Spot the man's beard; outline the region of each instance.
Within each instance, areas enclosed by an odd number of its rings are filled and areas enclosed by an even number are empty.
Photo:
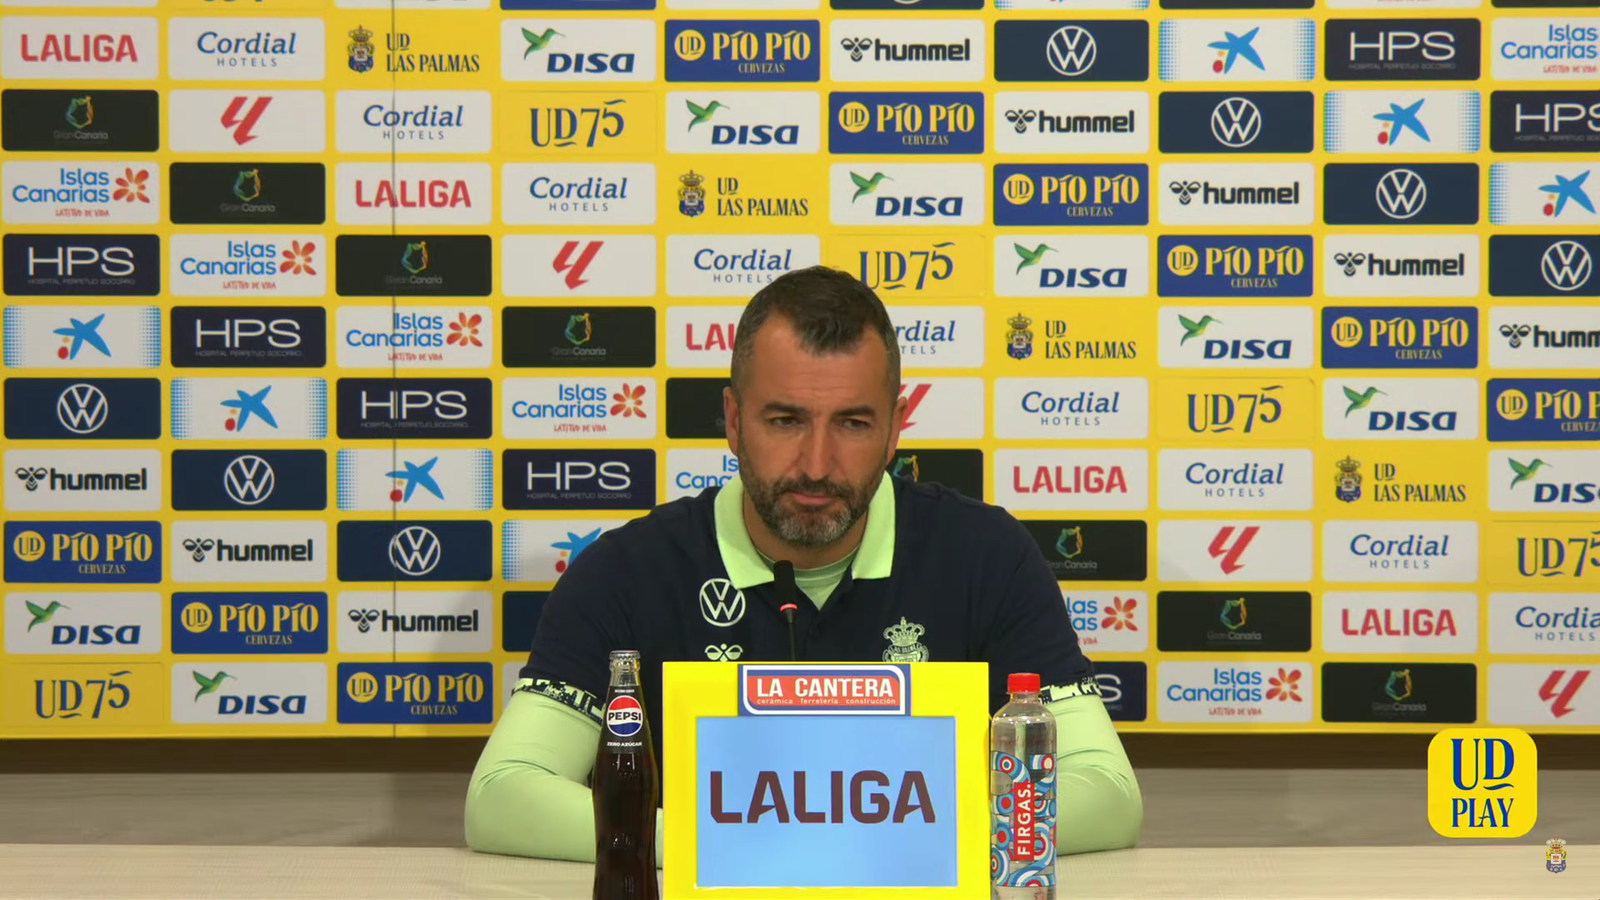
[[[882,476],[875,475],[863,484],[854,486],[826,480],[814,481],[806,478],[786,479],[773,482],[765,481],[754,475],[750,468],[741,442],[737,452],[740,462],[740,479],[753,507],[765,525],[782,540],[795,546],[824,547],[838,541],[866,514]],[[843,501],[843,508],[836,512],[791,512],[781,504],[783,494],[791,491],[835,497]]]

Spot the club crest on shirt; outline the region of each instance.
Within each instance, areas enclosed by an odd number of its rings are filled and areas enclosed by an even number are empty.
[[[929,661],[930,653],[927,647],[917,640],[926,630],[922,625],[909,622],[902,616],[900,622],[885,629],[882,635],[889,641],[889,645],[885,650],[882,658],[884,662],[904,663]]]

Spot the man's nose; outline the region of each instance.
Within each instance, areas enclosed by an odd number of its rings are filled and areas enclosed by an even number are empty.
[[[815,481],[825,480],[831,473],[833,454],[832,438],[827,427],[810,429],[802,442],[797,463],[802,474],[808,479]]]

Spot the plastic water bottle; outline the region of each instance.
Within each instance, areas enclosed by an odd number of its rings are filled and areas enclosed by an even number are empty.
[[[1055,832],[1056,810],[1055,773],[1056,727],[1054,718],[1040,698],[1040,679],[1036,673],[1013,673],[1008,676],[1009,702],[996,713],[991,724],[990,759],[992,897],[996,900],[1055,900]]]

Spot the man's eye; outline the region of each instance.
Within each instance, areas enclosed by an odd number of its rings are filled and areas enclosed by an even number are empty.
[[[870,429],[871,423],[866,420],[860,419],[847,419],[843,421],[844,427],[849,430],[863,430]]]
[[[789,427],[799,422],[794,416],[778,416],[770,419],[770,423],[779,427]]]

